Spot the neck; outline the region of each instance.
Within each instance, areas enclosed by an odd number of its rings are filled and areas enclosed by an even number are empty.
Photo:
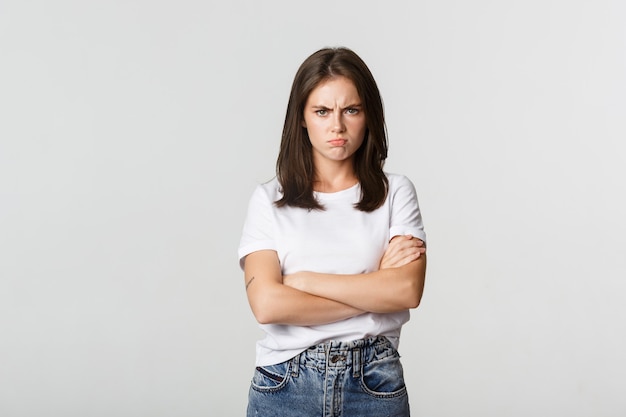
[[[326,164],[323,166],[316,165],[315,174],[315,179],[313,185],[313,190],[320,192],[328,192],[326,193],[341,191],[354,186],[358,181],[353,168],[351,161],[341,161],[344,163],[338,164]]]

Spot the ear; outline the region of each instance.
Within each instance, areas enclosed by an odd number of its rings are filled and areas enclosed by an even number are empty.
[[[306,129],[307,128],[306,123],[307,122],[303,119],[301,122],[302,127]]]

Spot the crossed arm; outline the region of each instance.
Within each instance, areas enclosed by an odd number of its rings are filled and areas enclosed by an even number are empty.
[[[264,324],[289,324],[306,326],[334,322],[368,312],[381,313],[399,311],[418,306],[423,292],[426,264],[425,250],[421,241],[410,236],[397,236],[392,239],[381,261],[379,270],[371,273],[346,275],[326,274],[305,271],[282,277],[278,257],[275,251],[265,250],[252,253],[246,257],[244,271],[247,295],[251,308],[258,322]]]

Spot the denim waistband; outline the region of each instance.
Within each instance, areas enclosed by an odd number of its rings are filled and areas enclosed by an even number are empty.
[[[310,347],[306,350],[292,359],[292,372],[297,375],[299,366],[316,369],[322,371],[328,368],[351,368],[354,375],[357,376],[360,371],[361,365],[397,354],[396,350],[388,339],[384,335],[370,338],[348,341],[330,341]]]

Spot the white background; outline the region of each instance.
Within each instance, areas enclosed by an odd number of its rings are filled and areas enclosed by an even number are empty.
[[[626,106],[626,4],[618,0],[311,2],[279,1],[49,1],[0,1],[0,414],[4,417],[243,416],[258,330],[248,307],[236,252],[248,198],[255,185],[272,178],[288,93],[296,69],[309,54],[324,46],[346,45],[362,56],[375,75],[385,101],[390,142],[387,170],[408,175],[416,185],[429,238],[429,263],[424,301],[404,330],[401,347],[414,415],[430,417],[625,416],[624,386],[626,339],[625,172]]]

